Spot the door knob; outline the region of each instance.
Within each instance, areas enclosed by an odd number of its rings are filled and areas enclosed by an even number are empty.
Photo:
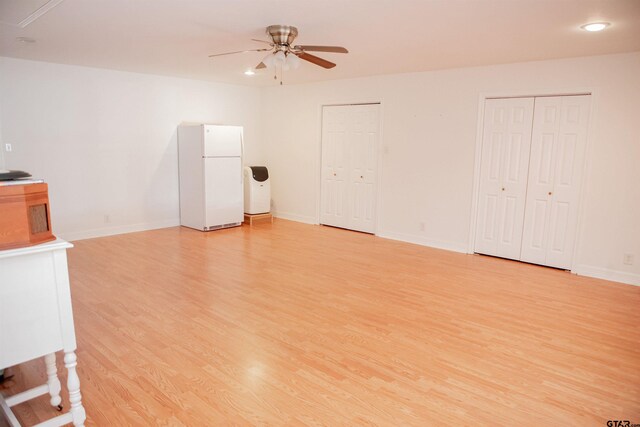
[[[548,195],[552,195],[552,192],[550,191],[549,190]]]
[[[363,179],[363,176],[361,174],[360,178]]]
[[[333,176],[336,176],[336,173],[334,171]]]
[[[505,188],[503,186],[501,190],[504,191],[505,191]]]

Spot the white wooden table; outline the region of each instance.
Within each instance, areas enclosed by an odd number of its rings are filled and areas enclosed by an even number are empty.
[[[72,422],[75,426],[83,426],[86,416],[81,400],[80,384],[76,369],[76,345],[67,264],[66,250],[74,246],[60,238],[49,243],[23,248],[0,251],[0,369],[9,367],[42,357],[46,366],[47,380],[45,384],[11,396],[0,395],[0,418],[2,413],[11,426],[21,426],[10,408],[23,402],[48,393],[50,397],[50,404],[61,409],[61,385],[57,375],[55,352],[63,351],[65,368],[69,371],[67,383],[70,405],[69,411],[37,425],[44,427],[61,426]]]

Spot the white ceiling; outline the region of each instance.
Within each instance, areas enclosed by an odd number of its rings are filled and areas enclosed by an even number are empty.
[[[266,39],[265,27],[272,24],[294,25],[300,30],[295,44],[341,45],[349,48],[350,54],[321,53],[317,55],[339,64],[334,69],[326,70],[306,62],[297,70],[284,72],[284,84],[438,69],[636,51],[640,51],[640,0],[283,0],[65,0],[56,6],[57,0],[0,0],[0,55],[28,59],[259,86],[276,84],[272,72],[265,70],[252,77],[243,76],[244,71],[257,65],[264,56],[262,51],[209,59],[208,54],[264,47],[250,38]],[[600,33],[589,33],[579,29],[580,25],[592,21],[609,21],[612,26]],[[22,29],[18,24],[43,5],[45,13]],[[17,37],[34,38],[36,43],[18,42]]]

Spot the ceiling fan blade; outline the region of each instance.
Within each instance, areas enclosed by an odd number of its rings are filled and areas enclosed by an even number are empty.
[[[263,40],[257,39],[250,39],[253,41],[259,42],[267,44],[271,46],[273,46],[275,45],[271,42]]]
[[[346,48],[338,46],[325,46],[305,45],[298,45],[293,48],[305,51],[330,52],[335,53],[348,53],[348,50]]]
[[[261,62],[254,68],[258,69],[262,69],[266,68],[266,65],[262,62]]]
[[[269,51],[272,49],[268,48],[262,48],[260,49],[255,49],[239,51],[230,52],[218,54],[214,54],[208,56],[210,57],[215,57],[234,54],[240,53],[251,52]]]
[[[332,68],[336,66],[336,64],[326,60],[310,54],[305,52],[299,52],[301,53],[296,53],[296,54],[299,58],[320,66],[324,68],[328,69]]]

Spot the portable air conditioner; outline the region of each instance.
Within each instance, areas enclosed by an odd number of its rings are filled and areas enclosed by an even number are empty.
[[[244,169],[244,203],[245,213],[250,214],[255,214],[268,213],[270,210],[270,182],[267,168],[263,166],[246,166]]]

